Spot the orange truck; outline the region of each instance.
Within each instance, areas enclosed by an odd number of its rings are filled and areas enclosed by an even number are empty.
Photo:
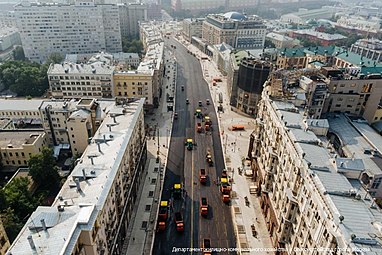
[[[201,215],[206,217],[208,214],[208,202],[206,197],[202,197],[200,201],[200,211]]]
[[[202,131],[202,127],[201,123],[197,123],[197,124],[196,128],[198,133],[201,133]]]
[[[225,203],[229,203],[230,201],[230,197],[231,187],[229,183],[227,178],[221,178],[220,184],[221,182],[220,189],[222,196],[222,201]]]
[[[160,231],[164,231],[166,227],[166,223],[168,216],[168,201],[161,201],[158,215],[158,230]]]
[[[200,169],[199,177],[200,183],[205,184],[206,184],[207,180],[207,176],[206,171],[205,169]]]
[[[176,224],[176,228],[178,232],[183,232],[184,230],[184,224],[181,212],[176,212],[175,215],[174,220]]]
[[[212,254],[211,247],[211,243],[210,239],[203,239],[202,248],[203,246],[203,255],[210,255]]]

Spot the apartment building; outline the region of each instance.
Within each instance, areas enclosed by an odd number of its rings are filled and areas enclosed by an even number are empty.
[[[5,230],[2,222],[0,218],[0,254],[5,254],[7,250],[10,246],[10,243]]]
[[[361,39],[351,45],[350,51],[377,62],[382,62],[382,41],[377,39]]]
[[[274,44],[276,48],[292,48],[300,45],[299,41],[295,39],[288,36],[272,32],[266,35],[266,39],[273,43]]]
[[[382,252],[380,239],[379,239],[382,214],[376,207],[375,203],[354,177],[362,172],[362,166],[357,159],[335,157],[334,153],[327,150],[325,139],[321,140],[310,128],[302,110],[289,103],[272,99],[269,95],[269,85],[263,91],[263,96],[260,102],[256,125],[250,141],[249,156],[252,160],[253,177],[258,188],[258,192],[261,208],[264,215],[269,233],[274,246],[286,249],[285,254],[320,254],[317,249],[325,249],[325,253],[358,254],[377,254]]]
[[[24,2],[17,4],[14,9],[18,28],[26,58],[35,62],[43,63],[51,53],[60,53],[63,57],[66,54],[91,53],[101,51],[105,51],[114,53],[122,51],[122,46],[118,6],[114,5],[96,4],[92,1],[82,0],[84,1],[77,1],[73,4],[50,3],[48,4]]]
[[[8,251],[13,254],[24,255],[36,253],[47,254],[120,254],[127,231],[130,225],[133,208],[138,196],[137,192],[141,183],[146,159],[146,143],[144,131],[144,120],[143,111],[144,99],[125,105],[117,105],[110,110],[77,164],[58,194],[51,207],[39,206],[31,216]]]
[[[7,50],[17,45],[21,45],[21,41],[19,33],[16,27],[8,27],[0,26],[0,52],[3,51]]]
[[[19,130],[17,131],[12,130],[8,131],[0,131],[0,154],[1,162],[3,166],[8,166],[17,167],[27,166],[29,160],[32,155],[40,153],[43,147],[49,145],[46,133],[45,132],[39,131],[23,131]]]
[[[213,45],[225,43],[235,48],[242,49],[250,49],[263,48],[264,46],[266,31],[266,27],[261,19],[256,16],[246,16],[237,12],[230,12],[223,14],[214,14],[208,15],[203,23],[202,30],[202,37],[208,44]]]
[[[98,52],[93,53],[83,54],[66,54],[64,63],[65,62],[79,64],[86,63],[90,64],[98,62],[102,62],[103,64],[112,65],[123,65],[127,67],[132,67],[137,68],[140,62],[140,59],[138,53],[126,53],[122,52],[114,53]]]
[[[48,137],[49,144],[64,149],[71,149],[73,155],[83,153],[88,143],[88,139],[92,137],[110,110],[115,104],[115,100],[100,100],[83,98],[79,100],[47,100],[43,102],[40,108],[40,114],[42,117],[43,127]]]
[[[202,29],[203,21],[206,19],[202,18],[193,18],[189,19],[184,19],[182,23],[183,23],[183,27],[182,32],[183,36],[187,41],[191,42],[192,37],[195,37],[202,38]]]
[[[70,99],[75,98],[77,99],[85,97],[98,98],[110,98],[114,97],[112,88],[113,80],[113,74],[115,67],[101,62],[96,62],[89,64],[78,64],[66,62],[62,64],[51,64],[47,72],[50,91],[52,96],[59,99]]]
[[[40,105],[42,104],[43,100],[34,100],[36,99],[28,100],[0,99],[0,119],[5,117],[9,118],[13,120],[22,120],[26,121],[29,120],[35,123],[42,119],[39,110]]]
[[[127,3],[118,5],[119,11],[120,23],[121,33],[122,37],[127,37],[138,38],[139,36],[140,29],[139,27],[141,22],[144,22],[148,20],[148,15],[147,11],[148,7],[147,4],[139,3]]]
[[[114,73],[114,83],[113,87],[115,96],[117,98],[148,98],[145,102],[145,107],[149,106],[153,107],[153,86],[154,70],[148,72],[136,71],[119,71]]]
[[[159,27],[158,26],[155,22],[150,21],[148,22],[144,22],[140,24],[140,41],[142,42],[144,50],[147,51],[147,47],[150,45],[159,43],[163,42],[162,34]]]
[[[306,24],[307,21],[313,19],[327,19],[331,18],[334,14],[335,10],[331,8],[323,8],[319,9],[313,9],[309,10],[305,9],[301,9],[297,12],[296,12],[285,14],[280,17],[280,21],[288,23],[297,24]]]
[[[234,10],[241,9],[249,7],[254,7],[259,4],[259,0],[245,0],[247,1],[235,0],[224,1],[218,0],[171,0],[171,5],[173,10],[178,11],[185,10],[189,10],[192,12],[204,11],[209,9],[214,10],[221,8],[227,10]]]
[[[357,32],[362,33],[366,35],[371,34],[377,34],[381,32],[381,19],[374,17],[367,18],[359,16],[351,15],[346,15],[348,16],[342,15],[337,21],[335,25],[337,27],[341,29],[343,29],[350,32]]]
[[[347,37],[340,34],[332,34],[321,32],[316,31],[311,29],[303,29],[301,30],[297,30],[292,32],[292,36],[293,38],[304,39],[309,40],[309,41],[318,43],[322,46],[327,46],[339,44],[343,42]]]

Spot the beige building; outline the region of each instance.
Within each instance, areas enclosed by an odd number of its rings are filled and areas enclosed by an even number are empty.
[[[183,27],[182,32],[183,36],[187,41],[191,42],[192,37],[195,37],[193,36],[200,38],[202,37],[202,29],[203,21],[206,19],[202,18],[198,18],[194,19],[195,18],[192,18],[188,19],[184,19],[183,22]]]
[[[317,249],[324,249],[324,254],[349,254],[353,252],[362,250],[362,254],[368,255],[382,253],[381,242],[379,238],[382,215],[361,185],[359,181],[354,180],[354,176],[359,175],[364,169],[363,161],[357,160],[336,158],[327,148],[327,143],[311,131],[303,112],[292,104],[281,101],[274,100],[268,95],[270,87],[266,87],[263,92],[263,96],[260,103],[256,127],[251,137],[249,156],[252,160],[254,179],[257,186],[261,207],[270,236],[274,246],[286,249],[285,254],[321,254]],[[340,249],[345,252],[338,252]]]
[[[48,140],[45,132],[37,131],[15,131],[17,132],[11,131],[6,131],[0,132],[0,145],[1,161],[2,165],[16,167],[27,166],[29,160],[32,155],[40,153],[43,147],[48,145]]]
[[[1,255],[6,254],[7,249],[10,247],[10,243],[2,223],[1,218],[0,221],[0,253]]]
[[[0,118],[2,118],[6,117],[12,119],[39,119],[41,118],[39,110],[40,105],[42,104],[43,100],[33,100],[35,99],[30,100],[20,99],[22,100],[6,99],[0,99]]]
[[[137,191],[141,183],[146,159],[146,146],[143,111],[144,99],[125,105],[117,105],[110,110],[74,169],[61,189],[51,207],[39,206],[29,219],[9,249],[10,254],[27,255],[35,253],[52,254],[79,254],[98,255],[121,254],[124,239],[131,222],[131,218],[134,206],[138,196]]]
[[[246,16],[237,12],[230,12],[223,14],[209,14],[203,22],[202,31],[202,37],[208,44],[213,45],[224,43],[228,44],[234,48],[243,49],[250,49],[263,48],[264,46],[266,31],[266,27],[261,19],[256,16]]]
[[[49,87],[51,94],[54,98],[67,99],[87,97],[96,98],[111,98],[114,96],[112,90],[114,66],[109,65],[102,62],[96,62],[91,64],[77,64],[73,63],[55,64],[51,64],[47,72],[49,84]]]
[[[274,44],[276,48],[291,48],[300,46],[299,40],[295,39],[285,35],[280,34],[273,32],[266,34],[266,39],[273,43]]]

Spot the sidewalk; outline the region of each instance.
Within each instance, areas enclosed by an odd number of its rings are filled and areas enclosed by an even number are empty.
[[[244,175],[246,168],[251,169],[246,164],[245,158],[247,157],[249,141],[250,135],[254,127],[254,119],[243,116],[231,110],[227,88],[227,79],[222,75],[213,61],[201,60],[201,56],[209,57],[193,45],[186,44],[187,48],[196,54],[201,63],[204,77],[209,86],[215,109],[217,109],[218,104],[218,94],[221,92],[223,96],[223,104],[224,113],[217,113],[221,135],[221,141],[226,167],[230,175],[234,181],[232,187],[232,214],[234,217],[234,224],[236,231],[236,236],[238,241],[237,248],[271,248],[273,247],[270,239],[265,220],[261,212],[260,203],[256,196],[249,193],[249,187],[253,184],[252,180]],[[245,131],[230,131],[229,129],[233,124],[237,124],[245,126]],[[244,254],[275,254],[273,253],[259,250],[255,252],[241,252]],[[212,86],[212,79],[219,76],[223,82],[218,82],[216,86]],[[251,226],[253,224],[257,232],[257,237],[253,237]],[[245,204],[245,196],[249,197],[250,203],[249,208]],[[238,167],[244,168],[243,174],[239,176]],[[184,44],[183,40],[179,42]]]
[[[159,106],[152,115],[145,116],[145,124],[148,125],[150,131],[146,132],[147,142],[147,161],[141,187],[139,192],[140,196],[137,200],[139,203],[132,217],[133,224],[130,225],[125,241],[122,254],[150,254],[154,243],[154,238],[156,227],[159,204],[161,193],[161,189],[164,179],[169,145],[173,120],[172,112],[167,112],[166,93],[172,89],[172,75],[170,79],[163,79],[163,91]],[[170,59],[169,62],[164,61],[166,65],[172,64],[170,54],[166,53],[164,59]],[[158,141],[159,140],[159,155],[160,161],[157,163]],[[171,76],[176,70],[171,69]],[[158,137],[158,129],[159,131],[159,138]]]

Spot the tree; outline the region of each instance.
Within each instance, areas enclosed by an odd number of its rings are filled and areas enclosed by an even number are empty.
[[[143,45],[141,41],[137,39],[133,39],[129,37],[124,37],[122,40],[122,44],[123,52],[136,53],[141,53],[143,49]]]
[[[57,64],[61,63],[64,59],[64,58],[61,54],[57,52],[54,52],[50,54],[46,60],[46,64],[50,65],[51,64]]]
[[[18,217],[14,209],[10,208],[6,208],[0,215],[0,217],[10,242],[13,242],[22,228],[24,224],[23,223]]]
[[[15,50],[13,52],[13,56],[14,60],[19,60],[23,61],[25,60],[25,56],[23,48],[20,46],[16,46]]]
[[[48,84],[47,73],[48,65],[41,65],[37,63],[28,62],[24,61],[8,61],[0,65],[0,82],[4,85],[5,89],[9,89],[16,93],[20,96],[40,96],[44,94],[46,90],[49,86]]]
[[[32,155],[28,162],[29,170],[29,174],[33,179],[37,183],[45,188],[51,189],[52,188],[54,189],[58,187],[60,183],[60,179],[57,168],[55,165],[55,160],[53,156],[53,150],[49,148],[44,147],[41,152],[41,153],[36,155]]]

